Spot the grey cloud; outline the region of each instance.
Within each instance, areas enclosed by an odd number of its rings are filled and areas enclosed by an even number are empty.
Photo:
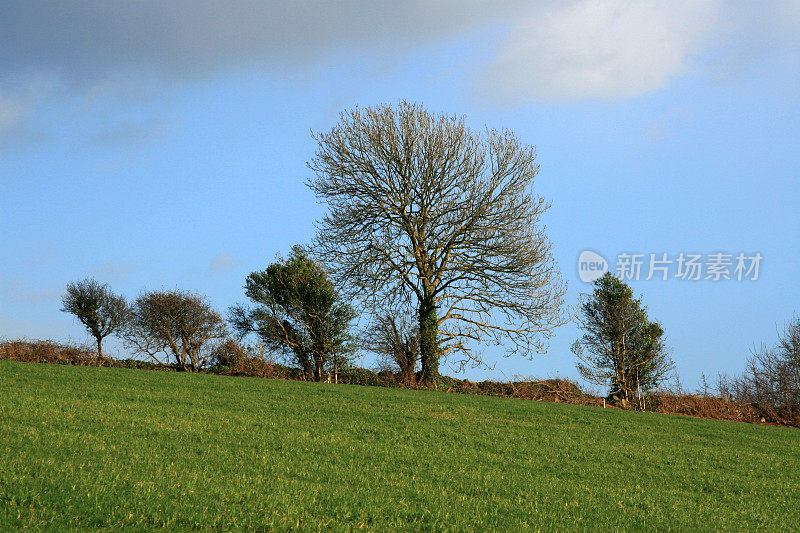
[[[444,37],[479,23],[494,20],[525,2],[446,1],[432,2],[421,0],[394,3],[350,0],[340,2],[312,1],[232,1],[148,0],[135,2],[102,0],[86,2],[30,0],[25,2],[0,4],[0,72],[23,72],[31,68],[57,72],[71,82],[86,85],[100,81],[111,72],[130,69],[154,70],[164,79],[204,76],[222,69],[253,61],[292,62],[310,60],[335,47],[368,45],[386,50],[401,50],[420,41]]]
[[[27,111],[26,106],[18,99],[0,96],[0,131],[4,131],[14,127],[16,125],[23,119]]]
[[[151,92],[153,84],[209,77],[228,69],[255,64],[304,65],[344,48],[383,54],[391,65],[392,55],[490,27],[507,31],[505,37],[489,45],[497,53],[477,81],[477,94],[500,103],[593,98],[627,98],[653,91],[694,67],[693,58],[712,43],[726,40],[725,33],[750,47],[799,47],[800,2],[751,3],[732,0],[573,0],[569,1],[413,0],[392,3],[368,0],[309,1],[112,0],[60,1],[0,2],[0,73],[8,77],[44,72],[51,73],[89,97],[123,93],[134,99]]]
[[[43,141],[47,137],[30,124],[30,119],[34,109],[41,103],[51,97],[55,87],[53,81],[34,76],[21,76],[21,78],[12,80],[6,83],[0,83],[0,150],[6,150],[23,147]],[[0,82],[4,81],[0,77]]]

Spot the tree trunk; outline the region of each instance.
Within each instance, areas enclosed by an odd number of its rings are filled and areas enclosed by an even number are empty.
[[[402,364],[398,363],[400,367],[399,381],[407,385],[414,385],[416,381],[416,377],[414,372],[415,360],[416,354],[405,352],[400,360]]]
[[[319,382],[323,381],[323,377],[324,371],[323,364],[321,358],[315,358],[315,380]]]
[[[102,349],[102,337],[96,337],[96,340],[98,352],[98,360],[102,361],[103,360]]]
[[[420,356],[422,369],[421,376],[421,382],[426,385],[431,385],[436,383],[439,378],[439,363],[438,326],[436,307],[431,301],[421,303],[419,311],[420,331]]]
[[[314,370],[308,353],[303,352],[301,349],[296,349],[295,352],[298,361],[302,370],[303,378],[304,380],[308,380],[310,381],[314,379]]]

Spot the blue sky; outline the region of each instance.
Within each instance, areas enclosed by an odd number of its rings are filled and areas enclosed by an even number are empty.
[[[590,288],[578,279],[577,258],[583,249],[596,250],[613,264],[618,253],[761,253],[764,257],[758,281],[634,280],[631,284],[663,326],[684,384],[695,387],[700,374],[740,371],[752,346],[776,340],[776,327],[800,310],[798,143],[800,132],[800,2],[653,2],[647,1],[503,2],[442,0],[409,2],[403,9],[369,2],[308,2],[285,5],[269,2],[59,2],[0,2],[0,336],[87,340],[82,327],[58,308],[65,283],[91,275],[131,298],[144,289],[180,287],[205,294],[220,311],[243,300],[244,277],[314,235],[314,222],[324,211],[304,184],[314,147],[310,132],[330,129],[343,109],[408,100],[422,102],[432,111],[465,115],[470,125],[511,129],[537,149],[541,169],[535,189],[553,204],[544,219],[573,304]],[[572,324],[557,329],[548,354],[530,360],[504,358],[500,349],[486,348],[483,356],[494,368],[468,370],[465,376],[502,378],[516,374],[577,376],[569,347],[580,331]]]

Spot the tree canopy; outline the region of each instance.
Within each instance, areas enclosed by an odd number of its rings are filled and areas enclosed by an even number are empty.
[[[65,294],[62,299],[63,311],[75,315],[95,339],[97,345],[98,357],[102,358],[102,342],[105,337],[119,331],[124,325],[128,318],[128,309],[124,298],[113,293],[107,284],[102,284],[90,278],[80,281],[72,282],[67,285]]]
[[[256,333],[267,346],[292,356],[303,371],[307,379],[322,380],[326,365],[333,360],[339,360],[353,349],[349,326],[356,314],[350,305],[342,301],[323,266],[311,259],[302,247],[296,245],[287,259],[280,259],[265,270],[251,273],[246,279],[245,294],[256,306],[252,308],[240,305],[230,308],[230,321],[240,334]]]
[[[130,321],[124,331],[122,336],[128,347],[159,362],[163,356],[184,370],[196,371],[207,363],[211,356],[214,344],[226,338],[228,334],[223,318],[201,296],[181,290],[161,290],[146,292],[139,296],[132,305]]]
[[[535,148],[522,143],[513,133],[503,130],[471,131],[463,118],[431,114],[420,105],[402,101],[397,107],[387,106],[346,111],[330,132],[314,134],[318,149],[309,166],[316,176],[307,184],[328,207],[315,242],[316,253],[330,265],[336,277],[375,311],[388,304],[398,307],[410,301],[418,313],[423,381],[437,380],[440,357],[460,353],[462,362],[482,362],[469,345],[470,341],[508,342],[509,352],[531,354],[544,351],[553,328],[567,321],[561,309],[566,288],[551,255],[551,247],[540,218],[549,205],[531,189],[539,168],[535,161]]]
[[[660,324],[649,320],[646,308],[639,299],[635,299],[630,287],[609,272],[594,282],[594,291],[581,307],[581,325],[584,331],[583,336],[573,344],[572,349],[578,359],[577,367],[581,375],[590,382],[610,387],[611,396],[619,397],[624,405],[628,405],[639,389],[646,391],[655,388],[675,367],[668,355],[663,336],[664,332]]]

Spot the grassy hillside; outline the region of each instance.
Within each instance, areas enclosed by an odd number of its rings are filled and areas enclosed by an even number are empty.
[[[800,430],[499,398],[378,388],[100,368],[0,362],[0,530],[20,527],[81,528],[252,528],[456,530],[541,528],[546,529],[718,529],[794,529],[800,524]]]

